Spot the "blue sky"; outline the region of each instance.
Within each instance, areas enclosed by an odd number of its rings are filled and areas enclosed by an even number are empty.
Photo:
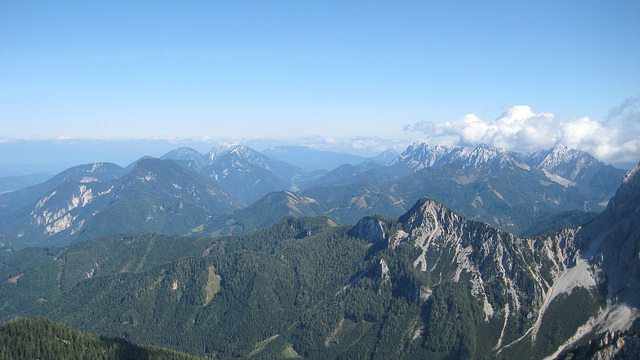
[[[560,141],[589,152],[608,162],[640,160],[640,53],[640,1],[474,1],[442,2],[372,1],[228,1],[43,1],[39,2],[5,1],[0,2],[0,157],[10,157],[4,142],[31,141],[162,139],[170,144],[199,144],[200,149],[219,141],[264,145],[289,143],[371,154],[392,146],[399,150],[414,140],[473,146],[479,141],[520,151],[534,150]],[[528,136],[531,127],[543,129],[544,136]]]

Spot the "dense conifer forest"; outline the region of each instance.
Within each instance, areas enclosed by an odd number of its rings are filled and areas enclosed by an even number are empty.
[[[0,358],[7,360],[37,359],[44,360],[76,359],[99,360],[197,360],[201,358],[186,354],[153,346],[138,345],[123,339],[100,336],[70,328],[43,317],[36,317],[32,318],[22,318],[0,325]]]

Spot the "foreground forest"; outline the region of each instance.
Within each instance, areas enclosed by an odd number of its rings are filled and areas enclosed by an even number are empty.
[[[2,359],[9,360],[30,359],[53,360],[65,359],[126,360],[197,360],[201,358],[153,346],[141,346],[120,338],[110,338],[76,330],[42,317],[36,317],[16,320],[0,325],[0,352]]]

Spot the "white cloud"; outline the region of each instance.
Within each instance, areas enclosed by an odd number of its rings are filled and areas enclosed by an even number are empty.
[[[351,146],[352,148],[361,150],[364,149],[370,150],[371,149],[378,149],[384,147],[385,145],[383,142],[376,138],[370,137],[366,138],[354,139],[349,140],[351,141]]]
[[[337,137],[325,137],[317,135],[312,135],[299,138],[288,141],[285,145],[305,145],[320,150],[324,150],[349,153],[364,156],[374,156],[384,151],[392,148],[398,151],[402,151],[411,144],[410,140],[387,139],[374,136],[363,136],[343,138]]]
[[[405,127],[406,131],[420,131],[427,135],[429,142],[448,145],[475,146],[484,143],[492,147],[497,147],[512,151],[527,152],[548,149],[558,144],[587,152],[604,161],[610,163],[637,162],[640,158],[640,118],[638,108],[640,98],[628,99],[621,105],[611,110],[607,122],[602,122],[586,117],[578,117],[567,119],[561,118],[551,113],[534,113],[529,106],[515,106],[508,109],[495,120],[485,120],[474,114],[468,114],[455,121],[438,123],[419,122]]]

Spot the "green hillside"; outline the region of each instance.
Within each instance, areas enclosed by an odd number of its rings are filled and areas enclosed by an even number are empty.
[[[3,360],[34,359],[48,360],[71,359],[82,359],[137,360],[141,359],[154,360],[198,360],[198,357],[154,346],[138,345],[123,339],[100,336],[70,328],[43,317],[36,317],[32,318],[23,318],[0,325],[0,356]]]
[[[535,253],[536,247],[483,223],[471,222],[426,198],[401,218],[370,218],[371,224],[380,223],[382,234],[393,234],[435,220],[422,213],[422,206],[436,206],[449,235],[439,238],[425,258],[432,265],[424,272],[416,262],[423,254],[413,237],[394,245],[388,240],[376,240],[350,226],[342,226],[325,216],[298,218],[288,215],[268,228],[242,236],[203,238],[141,233],[105,236],[59,248],[28,248],[0,261],[0,316],[6,320],[18,316],[45,316],[80,330],[186,352],[198,356],[222,358],[249,357],[269,359],[300,357],[312,359],[393,359],[508,358],[518,353],[533,357],[537,348],[547,352],[565,340],[583,318],[564,328],[556,322],[543,321],[534,347],[528,339],[495,354],[495,344],[515,342],[532,324],[545,282],[551,279],[552,264]],[[584,290],[549,309],[558,314],[570,313],[571,304],[580,303],[586,317],[601,305],[601,294]],[[477,248],[466,270],[459,270],[460,248]],[[508,269],[488,258],[500,250]],[[479,275],[484,282],[481,294],[473,283]],[[488,301],[495,310],[489,317],[484,301]],[[521,299],[516,312],[513,295]]]
[[[362,216],[377,214],[387,217],[403,215],[421,197],[431,197],[455,209],[470,219],[486,222],[500,229],[520,235],[533,233],[531,229],[537,224],[539,219],[546,220],[549,215],[574,210],[589,211],[601,211],[603,207],[573,189],[564,187],[549,180],[541,171],[535,172],[525,170],[518,167],[486,168],[477,169],[453,163],[440,167],[427,168],[400,179],[380,183],[364,180],[346,185],[322,187],[303,191],[302,195],[315,199],[327,210],[326,214],[345,224],[355,224]],[[579,225],[583,217],[567,218],[571,225]],[[557,220],[559,226],[566,225]]]

